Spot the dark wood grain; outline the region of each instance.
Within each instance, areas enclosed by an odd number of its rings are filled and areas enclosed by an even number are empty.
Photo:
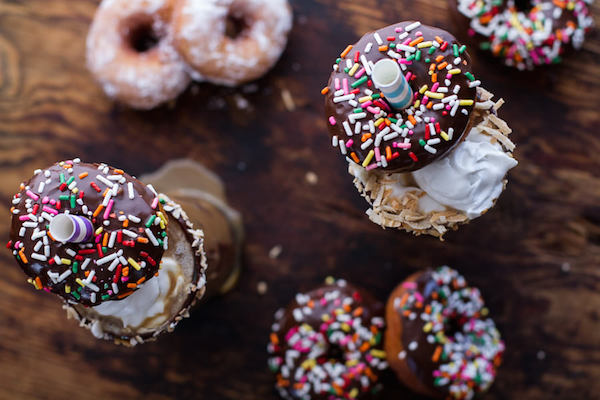
[[[501,112],[513,129],[520,164],[512,173],[508,189],[490,214],[448,235],[446,242],[379,229],[362,214],[366,208],[346,173],[343,161],[329,148],[319,91],[326,81],[334,55],[365,31],[408,18],[452,29],[445,0],[377,0],[371,1],[295,0],[295,26],[282,61],[265,79],[235,91],[202,84],[190,88],[174,105],[149,112],[137,112],[113,105],[95,84],[84,66],[85,37],[97,0],[3,0],[0,9],[0,211],[7,219],[0,226],[0,237],[8,239],[8,199],[33,169],[70,157],[107,162],[135,174],[152,171],[171,158],[190,157],[207,165],[225,179],[232,204],[243,213],[247,229],[246,262],[240,284],[230,295],[207,302],[173,333],[156,342],[128,350],[95,340],[74,322],[66,320],[57,298],[33,291],[7,250],[0,253],[0,399],[251,399],[276,399],[266,361],[266,343],[273,312],[290,300],[295,292],[317,286],[327,274],[343,277],[367,288],[383,301],[396,283],[419,268],[448,264],[459,269],[482,290],[508,345],[505,362],[487,399],[591,399],[600,397],[600,117],[600,41],[595,33],[582,50],[560,66],[529,73],[515,73],[477,53],[474,68],[486,87],[507,101]],[[387,376],[384,399],[416,398]],[[281,94],[285,89],[292,94],[295,107],[286,107]],[[283,250],[278,259],[269,258],[269,250],[279,244]],[[269,286],[266,295],[257,293],[257,283],[264,281]],[[315,172],[319,181],[308,183],[306,173]]]

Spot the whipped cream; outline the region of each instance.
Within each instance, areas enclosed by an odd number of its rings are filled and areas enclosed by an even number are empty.
[[[184,290],[184,275],[181,267],[174,258],[164,256],[159,275],[149,280],[131,295],[122,300],[105,302],[92,308],[94,311],[103,316],[118,318],[122,321],[124,327],[134,330],[145,329],[155,329],[168,321],[170,316],[170,306],[177,298],[179,293]],[[92,328],[92,332],[96,331]]]
[[[466,139],[461,143],[448,155],[412,173],[415,180],[421,189],[426,192],[432,199],[441,204],[464,212],[470,220],[479,217],[483,212],[492,207],[495,201],[504,189],[504,179],[508,171],[516,166],[518,162],[504,151],[499,143],[492,143],[492,137],[481,133],[476,126],[470,132]]]

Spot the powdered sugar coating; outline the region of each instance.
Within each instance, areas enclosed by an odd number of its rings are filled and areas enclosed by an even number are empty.
[[[258,78],[263,75],[277,62],[287,43],[287,36],[292,26],[292,12],[286,0],[180,0],[175,6],[173,22],[175,45],[182,56],[194,71],[193,78],[199,80],[206,80],[219,84],[234,86]],[[225,36],[227,17],[243,20],[246,26],[236,38]]]
[[[87,65],[108,96],[135,108],[150,109],[174,98],[186,88],[190,80],[186,67],[172,44],[170,21],[172,10],[169,0],[103,0],[99,7],[87,38]],[[127,35],[142,24],[149,25],[158,40],[155,46],[144,52],[136,51],[127,40]]]

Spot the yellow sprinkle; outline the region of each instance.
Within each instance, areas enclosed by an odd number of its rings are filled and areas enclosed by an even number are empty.
[[[432,324],[433,323],[429,322],[428,323],[424,325],[423,330],[425,332],[430,332],[432,328]]]
[[[459,105],[462,106],[469,106],[473,105],[474,101],[472,100],[459,100]]]
[[[417,109],[418,108],[420,107],[420,100],[418,100],[413,104],[413,108]]]
[[[103,227],[99,227],[95,232],[95,235],[100,235],[103,231]]]
[[[372,150],[370,150],[367,156],[363,162],[362,165],[363,167],[367,167],[370,163],[374,156],[374,151]]]
[[[84,282],[79,278],[76,278],[76,284],[77,282],[80,286],[84,287],[86,286]]]
[[[71,265],[71,260],[63,258],[61,258],[61,264],[67,265]]]
[[[356,398],[358,396],[359,392],[359,391],[356,387],[352,389],[349,393],[350,398]]]
[[[359,66],[359,64],[357,63],[350,69],[349,74],[349,76],[353,76],[356,71],[358,70]]]
[[[322,315],[322,320],[325,322],[329,321],[330,319],[329,315],[325,314]]]
[[[349,360],[346,362],[346,366],[352,367],[353,366],[357,365],[358,361],[357,359],[351,359],[353,360]]]
[[[379,119],[373,124],[377,127],[382,123],[384,122],[384,119],[382,118]]]
[[[341,325],[341,329],[345,332],[349,332],[351,330],[350,326],[346,323],[344,323]]]
[[[162,230],[163,228],[163,231],[166,227],[166,226],[165,222],[161,220],[160,222],[160,226]]]
[[[65,293],[70,293],[71,291],[71,289],[69,285],[65,285]]]
[[[456,68],[455,69],[451,69],[451,70],[447,72],[452,75],[460,74],[462,71],[460,69]]]
[[[316,364],[316,360],[312,359],[306,359],[301,365],[302,368],[306,370],[307,369],[312,369]]]
[[[76,187],[72,189],[72,193],[75,194],[77,194],[79,191],[80,190]]]
[[[371,96],[366,96],[362,97],[358,99],[359,103],[363,103],[368,101],[371,100]]]
[[[481,311],[481,315],[483,316],[487,316],[489,314],[489,310],[486,308],[482,308]]]
[[[419,93],[423,94],[428,88],[428,85],[424,84],[426,85],[424,85],[419,89]]]
[[[335,279],[331,276],[329,276],[325,278],[325,282],[327,285],[331,285],[335,283]]]
[[[376,349],[372,349],[370,352],[374,357],[383,359],[386,358],[386,354],[385,351]]]
[[[438,99],[442,99],[445,97],[443,93],[439,93],[428,91],[427,92],[426,90],[425,95],[431,98]]]
[[[447,133],[443,131],[440,134],[440,135],[445,141],[449,141],[450,139]]]
[[[426,42],[422,42],[417,45],[418,48],[424,48],[431,47],[433,45],[432,41],[424,41]]]
[[[141,268],[141,267],[133,258],[129,257],[127,261],[128,261],[129,264],[137,270],[139,271]]]
[[[158,211],[157,214],[162,221],[166,224],[168,223],[167,219],[166,218],[162,212]]]

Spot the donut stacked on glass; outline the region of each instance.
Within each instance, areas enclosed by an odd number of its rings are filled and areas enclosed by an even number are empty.
[[[219,233],[223,223],[218,208],[207,208],[202,217],[192,221],[178,203],[121,170],[102,164],[85,164],[76,159],[58,163],[44,170],[37,170],[32,178],[22,185],[12,201],[12,227],[8,246],[34,288],[56,294],[63,298],[69,315],[76,318],[97,337],[132,346],[155,338],[161,333],[173,330],[195,302],[205,294],[207,283],[206,268],[214,266],[221,276],[213,276],[208,282],[217,293],[234,269],[235,256],[226,256],[220,249],[237,252],[235,245],[225,246],[228,242],[233,243],[233,231],[230,236]],[[226,267],[214,259],[219,254],[233,265]],[[205,230],[208,235],[219,239],[205,242]]]
[[[292,16],[291,9],[286,0],[182,0],[174,2],[170,0],[103,0],[96,14],[87,39],[87,65],[108,96],[133,108],[150,109],[172,100],[184,91],[191,79],[230,86],[235,86],[261,77],[277,62],[287,43],[287,36],[292,26]]]
[[[506,172],[518,164],[511,154],[515,147],[508,137],[512,129],[496,115],[503,101],[492,101],[493,95],[484,89],[472,70],[470,57],[466,49],[448,32],[410,20],[368,33],[356,43],[347,47],[336,60],[328,84],[323,90],[327,122],[333,146],[349,163],[349,171],[357,188],[371,206],[367,213],[372,221],[384,227],[400,228],[416,234],[429,234],[442,237],[445,232],[482,215],[493,206],[506,185]]]

